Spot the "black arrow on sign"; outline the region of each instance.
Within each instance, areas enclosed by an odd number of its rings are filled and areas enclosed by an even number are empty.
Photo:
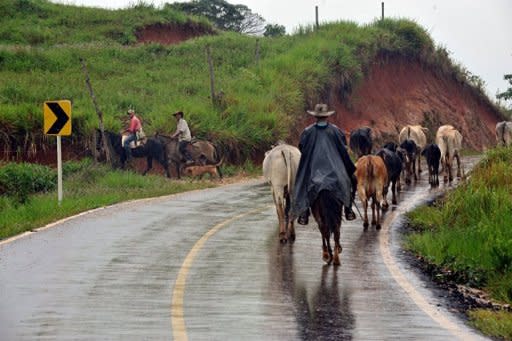
[[[69,117],[66,113],[61,107],[58,102],[46,102],[47,105],[55,115],[57,119],[54,123],[49,129],[46,134],[56,134],[60,133],[60,132],[69,119]]]

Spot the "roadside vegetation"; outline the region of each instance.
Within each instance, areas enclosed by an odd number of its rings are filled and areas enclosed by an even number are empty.
[[[436,278],[484,290],[494,302],[511,306],[512,298],[512,176],[512,148],[497,148],[487,152],[484,158],[472,172],[469,180],[430,206],[419,208],[409,214],[410,223],[417,232],[407,236],[406,246],[436,269]],[[476,309],[468,313],[473,324],[490,336],[498,336],[507,340],[512,340],[512,310],[499,311]]]
[[[63,167],[63,199],[61,205],[58,204],[57,187],[57,175],[55,170],[45,166],[28,164],[10,164],[0,168],[0,187],[5,193],[0,196],[0,240],[40,227],[57,220],[91,209],[109,205],[129,200],[168,195],[193,190],[215,187],[240,177],[249,178],[259,176],[259,168],[247,162],[243,167],[226,166],[222,168],[226,179],[221,182],[217,179],[211,179],[206,175],[203,180],[198,180],[187,178],[172,181],[159,175],[151,175],[145,176],[129,171],[113,170],[105,165],[94,163],[89,157],[79,161],[64,162]]]

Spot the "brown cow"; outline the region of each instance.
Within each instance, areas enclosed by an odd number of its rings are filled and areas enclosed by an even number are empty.
[[[384,201],[383,192],[388,180],[388,173],[384,162],[381,157],[373,155],[366,155],[359,159],[356,164],[357,190],[358,195],[363,205],[364,213],[364,221],[363,225],[366,229],[369,226],[368,221],[367,209],[369,200],[372,199],[372,225],[375,224],[377,229],[381,228],[380,220],[381,206]],[[375,210],[378,213],[375,215]]]

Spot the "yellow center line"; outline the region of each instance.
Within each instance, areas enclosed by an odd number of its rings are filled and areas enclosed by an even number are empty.
[[[246,216],[264,211],[270,208],[273,205],[267,205],[267,206],[243,213],[228,219],[214,226],[197,241],[187,255],[178,273],[172,295],[171,312],[171,321],[174,340],[184,341],[188,341],[184,317],[184,295],[187,276],[194,260],[201,249],[207,240],[222,228],[231,223]]]

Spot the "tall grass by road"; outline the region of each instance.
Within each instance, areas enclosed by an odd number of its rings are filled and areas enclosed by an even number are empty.
[[[483,289],[495,300],[512,305],[512,148],[499,148],[487,152],[485,157],[472,172],[470,180],[462,185],[432,206],[420,208],[409,214],[412,225],[419,231],[408,236],[406,245],[410,249],[419,254],[432,264],[443,269],[449,269],[454,273],[451,277],[461,284]],[[512,312],[494,312],[477,310],[470,313],[473,323],[478,326],[485,325],[486,333],[503,337],[508,340],[512,340]]]

